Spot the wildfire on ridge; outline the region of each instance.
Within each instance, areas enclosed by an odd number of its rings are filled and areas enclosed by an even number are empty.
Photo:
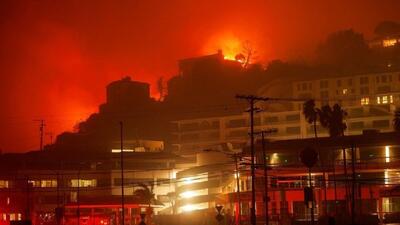
[[[243,41],[242,41],[236,36],[232,34],[228,33],[216,36],[210,39],[210,41],[206,45],[204,49],[205,49],[205,53],[209,53],[214,52],[217,50],[221,50],[224,56],[224,59],[227,60],[237,61],[242,63],[245,61],[244,56],[242,53],[243,51]]]

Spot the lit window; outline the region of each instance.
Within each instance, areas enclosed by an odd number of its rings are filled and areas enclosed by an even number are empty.
[[[27,182],[33,186],[31,187],[40,187],[41,185],[41,184],[40,180],[30,180]]]
[[[41,187],[57,187],[57,181],[55,180],[41,180]]]
[[[95,179],[71,179],[71,187],[96,187],[97,185],[97,180]]]
[[[385,146],[385,161],[386,163],[390,162],[390,147],[389,146]]]
[[[111,152],[114,153],[121,153],[121,149],[112,149]],[[134,150],[132,149],[123,149],[123,152],[134,152]]]
[[[9,182],[6,180],[0,180],[0,188],[8,188],[9,186]]]
[[[393,96],[391,94],[389,97],[390,103],[393,103]]]
[[[365,98],[361,98],[361,105],[369,105],[369,97],[363,97]]]
[[[57,187],[57,181],[55,180],[29,180],[28,183],[29,183],[33,186],[31,187],[40,187],[44,188],[53,187]]]
[[[387,104],[388,102],[388,96],[383,96],[382,99],[382,104]]]
[[[381,99],[378,95],[377,100],[377,104],[381,104]]]
[[[396,45],[397,41],[396,39],[385,39],[387,40],[383,40],[383,47],[390,47]]]
[[[342,92],[343,95],[346,95],[348,91],[348,89],[343,89]]]
[[[388,183],[389,185],[389,171],[385,169],[384,174],[385,180],[384,184],[385,182],[385,186],[387,186]]]

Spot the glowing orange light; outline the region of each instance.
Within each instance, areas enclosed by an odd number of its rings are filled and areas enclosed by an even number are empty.
[[[225,60],[231,60],[240,61],[235,59],[236,56],[241,53],[242,49],[242,41],[236,36],[231,33],[225,33],[211,38],[210,40],[206,45],[204,49],[205,54],[214,54],[217,50],[222,50],[223,55]]]

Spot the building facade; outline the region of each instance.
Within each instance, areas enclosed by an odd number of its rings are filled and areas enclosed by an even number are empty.
[[[302,113],[303,101],[295,101],[299,99],[316,99],[317,107],[328,104],[332,105],[337,103],[343,107],[348,114],[346,121],[348,128],[345,135],[361,134],[364,129],[377,129],[383,132],[392,131],[392,122],[394,110],[400,105],[400,72],[390,73],[371,74],[325,79],[292,82],[292,105],[285,111],[262,111],[255,114],[254,125],[256,131],[274,128],[277,132],[270,134],[268,138],[280,140],[305,138],[314,136],[312,125],[308,124]],[[249,113],[242,113],[235,115],[174,121],[171,126],[172,142],[175,152],[184,155],[189,155],[220,143],[232,143],[235,147],[244,146],[249,139]],[[318,125],[318,132],[323,136],[328,136],[327,130]],[[267,103],[259,103],[259,108],[263,109]]]

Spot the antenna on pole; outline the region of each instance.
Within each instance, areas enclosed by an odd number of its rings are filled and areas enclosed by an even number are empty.
[[[43,119],[39,119],[41,120],[35,120],[33,121],[39,122],[39,126],[40,142],[40,151],[44,150],[43,149],[43,144],[44,134],[45,120]]]

